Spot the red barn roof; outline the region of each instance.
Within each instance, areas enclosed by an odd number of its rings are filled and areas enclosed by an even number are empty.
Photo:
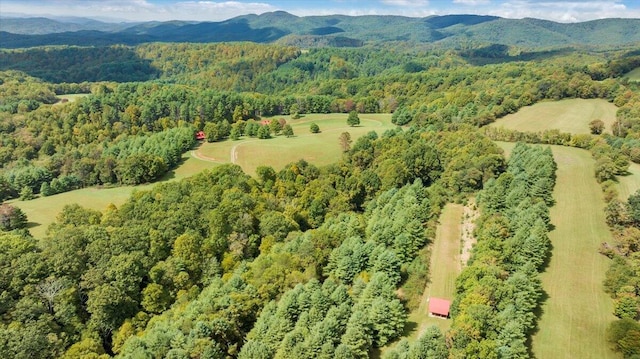
[[[451,304],[449,300],[441,299],[442,298],[431,297],[429,301],[429,313],[435,315],[441,316],[448,317]]]

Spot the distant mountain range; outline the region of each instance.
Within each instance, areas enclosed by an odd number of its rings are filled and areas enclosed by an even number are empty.
[[[461,15],[432,16],[424,18],[416,18],[396,16],[347,16],[341,15],[300,17],[280,11],[256,15],[246,15],[219,22],[190,22],[186,21],[127,23],[110,23],[80,18],[0,18],[0,48],[15,48],[48,45],[66,45],[99,46],[117,44],[133,45],[148,42],[210,42],[249,41],[261,43],[281,43],[306,47],[329,46],[357,47],[370,43],[401,41],[419,43],[434,43],[449,46],[464,43],[498,44],[533,48],[581,45],[603,45],[618,46],[640,42],[640,19],[606,19],[570,24],[529,18],[521,19],[507,19],[493,16]]]

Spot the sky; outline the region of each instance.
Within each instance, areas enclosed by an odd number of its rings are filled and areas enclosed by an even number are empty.
[[[219,21],[245,14],[259,14],[272,11],[281,10],[300,16],[340,14],[349,15],[398,15],[416,17],[424,17],[432,15],[461,14],[470,14],[493,15],[509,18],[533,17],[562,22],[577,22],[603,18],[621,17],[628,18],[640,18],[640,0],[434,0],[239,0],[231,1],[169,0],[0,0],[0,16],[81,16],[116,21],[161,21],[176,20]]]

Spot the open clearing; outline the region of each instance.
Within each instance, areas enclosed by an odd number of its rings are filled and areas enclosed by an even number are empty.
[[[111,203],[118,206],[125,202],[133,190],[147,190],[157,183],[167,181],[178,180],[195,174],[223,163],[232,163],[232,155],[236,155],[234,162],[242,166],[246,173],[254,175],[256,167],[262,165],[273,166],[277,171],[287,164],[302,158],[316,165],[324,165],[337,161],[342,154],[338,141],[339,135],[343,132],[350,132],[353,141],[372,130],[382,134],[385,130],[395,128],[390,122],[391,114],[360,114],[361,126],[351,127],[346,125],[347,114],[310,114],[296,120],[285,117],[294,130],[295,136],[291,138],[280,136],[267,140],[249,138],[238,141],[228,140],[216,143],[203,143],[197,148],[183,155],[183,163],[163,177],[160,181],[150,184],[109,188],[91,187],[27,201],[14,200],[10,202],[24,211],[29,221],[30,232],[37,238],[43,238],[47,228],[66,204],[77,203],[84,207],[103,211]],[[310,134],[309,129],[310,122],[317,122],[322,132],[318,134]],[[62,95],[80,97],[86,94]]]
[[[605,337],[605,331],[608,324],[614,320],[612,299],[604,292],[602,283],[610,261],[598,253],[599,244],[611,237],[602,210],[604,206],[603,194],[593,175],[594,161],[588,151],[569,147],[551,146],[558,168],[556,186],[553,193],[556,203],[550,210],[552,224],[556,227],[549,234],[553,246],[551,259],[549,265],[541,276],[544,291],[548,297],[541,307],[542,315],[538,324],[539,330],[532,338],[532,350],[537,358],[619,358],[616,354],[610,350]],[[514,144],[497,142],[509,154]]]
[[[577,134],[586,134],[590,133],[589,124],[592,120],[599,119],[605,123],[605,132],[610,132],[611,127],[614,122],[617,109],[615,105],[602,99],[565,99],[567,100],[542,102],[529,106],[524,107],[514,114],[511,114],[497,120],[488,126],[499,127],[526,132],[535,132],[550,129],[556,129],[562,132]]]
[[[637,68],[624,75],[623,78],[626,78],[630,80],[628,81],[640,81],[640,67],[638,68]]]
[[[194,154],[202,158],[221,163],[233,162],[241,166],[246,173],[254,175],[257,166],[272,166],[277,172],[289,163],[303,159],[317,166],[327,165],[335,162],[341,158],[342,154],[338,139],[342,132],[348,132],[354,142],[360,137],[371,131],[376,131],[380,136],[384,131],[397,127],[390,122],[391,114],[359,114],[360,126],[350,127],[346,124],[347,114],[310,114],[298,119],[292,119],[288,116],[278,116],[274,118],[285,118],[292,127],[295,135],[289,139],[282,135],[266,140],[244,137],[237,141],[228,140],[214,143],[204,143]],[[321,132],[316,134],[309,133],[309,125],[314,122],[320,127]]]
[[[419,307],[408,314],[406,329],[402,336],[412,342],[416,341],[427,328],[433,325],[437,326],[444,332],[450,328],[451,320],[428,316],[428,300],[430,296],[453,300],[455,292],[455,281],[461,270],[461,263],[460,258],[461,248],[463,205],[449,203],[443,209],[439,221],[434,242],[431,246],[431,251],[429,269],[429,282],[425,288]],[[394,346],[395,342],[389,346],[381,349],[381,354],[386,352]]]
[[[137,186],[127,186],[108,188],[91,187],[40,198],[28,201],[12,200],[11,204],[21,208],[27,216],[29,229],[32,235],[37,238],[43,238],[47,228],[55,219],[65,205],[75,203],[87,208],[103,211],[111,203],[117,206],[123,204],[134,190],[148,190],[157,183],[178,180],[196,174],[206,169],[217,165],[213,163],[193,158],[188,153],[183,155],[183,163],[176,169],[167,173],[159,182]]]
[[[56,97],[60,100],[57,104],[61,104],[65,103],[65,102],[61,102],[66,99],[67,100],[66,102],[69,103],[74,102],[79,99],[87,96],[90,94],[65,94],[61,95],[57,95]]]

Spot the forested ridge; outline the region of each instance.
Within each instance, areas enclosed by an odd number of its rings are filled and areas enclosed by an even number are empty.
[[[45,18],[6,18],[0,25],[0,46],[7,48],[19,48],[48,45],[78,45],[82,46],[123,44],[132,45],[153,42],[215,42],[244,41],[289,44],[304,47],[358,47],[370,44],[377,45],[398,42],[408,42],[412,44],[426,44],[445,47],[454,47],[466,44],[470,40],[477,42],[533,47],[594,46],[605,44],[619,46],[640,41],[639,33],[640,21],[636,19],[602,19],[577,23],[559,23],[530,18],[518,19],[507,19],[494,16],[460,15],[429,16],[424,18],[397,16],[354,16],[336,15],[299,17],[283,11],[276,11],[255,15],[245,15],[218,22],[171,21],[167,22],[124,23],[106,23],[90,20],[83,23],[59,21]]]
[[[133,47],[54,47],[0,51],[0,86],[0,200],[25,200],[94,185],[111,186],[151,183],[180,164],[181,155],[195,146],[194,132],[205,129],[209,141],[229,141],[279,132],[260,123],[263,117],[320,113],[390,113],[398,128],[381,133],[371,132],[355,141],[334,164],[322,168],[301,160],[281,168],[257,167],[255,178],[244,174],[238,165],[223,165],[180,181],[158,184],[150,190],[135,192],[126,203],[97,212],[71,203],[58,215],[44,238],[33,238],[26,227],[28,221],[14,203],[0,205],[0,357],[269,358],[309,357],[366,358],[376,349],[391,345],[387,358],[529,358],[527,342],[537,323],[536,311],[543,297],[539,276],[549,255],[548,230],[555,166],[549,149],[518,144],[508,162],[492,139],[568,145],[591,150],[597,162],[594,172],[606,191],[631,162],[640,162],[638,84],[619,78],[640,63],[636,53],[619,50],[596,52],[573,50],[524,62],[510,59],[480,66],[460,52],[403,47],[302,50],[296,47],[247,43],[197,44],[152,43]],[[476,194],[482,216],[474,233],[479,243],[456,284],[451,331],[430,328],[415,341],[402,340],[408,311],[415,308],[429,277],[427,245],[432,241],[441,209],[446,203],[463,201]],[[623,319],[612,326],[611,340],[627,357],[634,355],[639,305],[636,265],[637,194],[624,203],[607,191],[607,216],[620,235],[602,251],[615,259],[605,286],[616,300],[616,315]],[[603,98],[620,106],[611,135],[570,135],[555,131],[523,133],[478,128],[533,102],[565,98]],[[73,103],[56,103],[58,94],[87,93]],[[119,63],[120,55],[132,62]]]

